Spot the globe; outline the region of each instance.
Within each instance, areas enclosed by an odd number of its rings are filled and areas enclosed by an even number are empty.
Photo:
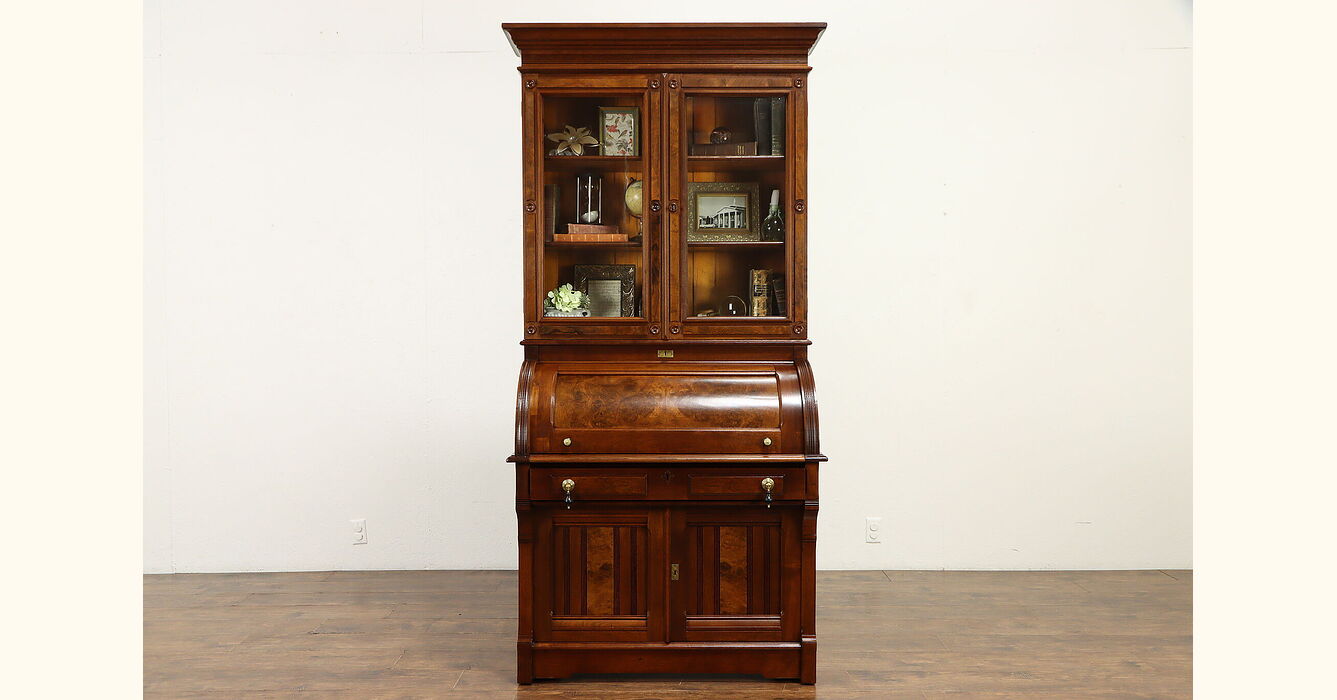
[[[635,217],[640,218],[642,214],[642,181],[632,179],[625,190],[624,199],[625,204],[630,213]]]

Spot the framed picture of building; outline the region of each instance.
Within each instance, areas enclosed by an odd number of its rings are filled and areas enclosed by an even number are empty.
[[[759,241],[761,217],[758,206],[758,183],[688,182],[686,232],[688,242],[737,241]]]

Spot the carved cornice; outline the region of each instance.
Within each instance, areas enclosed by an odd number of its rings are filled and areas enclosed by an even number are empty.
[[[514,50],[522,59],[521,70],[568,69],[584,64],[596,64],[603,70],[689,70],[721,65],[737,70],[752,66],[771,71],[808,71],[807,57],[825,28],[824,23],[586,24],[506,23],[503,28]]]

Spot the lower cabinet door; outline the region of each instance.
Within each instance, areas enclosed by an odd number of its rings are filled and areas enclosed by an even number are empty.
[[[797,641],[800,595],[800,511],[792,507],[765,508],[752,505],[746,507],[724,508],[684,507],[670,509],[670,639],[676,641]]]
[[[558,506],[537,510],[534,549],[534,606],[535,638],[539,641],[662,641],[665,637],[664,590],[665,509],[652,507],[604,507],[583,503],[570,510]]]

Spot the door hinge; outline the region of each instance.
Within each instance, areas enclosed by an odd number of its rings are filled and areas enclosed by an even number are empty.
[[[679,564],[673,563],[675,564],[671,564],[671,580],[675,581],[679,580]]]

